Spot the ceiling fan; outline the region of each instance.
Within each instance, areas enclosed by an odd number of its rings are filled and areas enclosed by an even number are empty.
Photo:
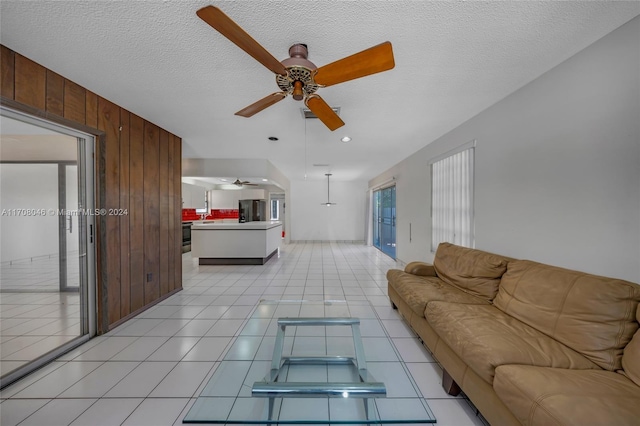
[[[307,59],[308,51],[306,44],[296,44],[290,47],[289,52],[290,57],[282,61],[278,60],[218,8],[210,5],[198,10],[196,15],[267,68],[276,74],[276,82],[280,90],[265,97],[235,113],[240,116],[249,117],[280,101],[290,94],[296,100],[304,100],[307,107],[332,131],[345,124],[337,114],[316,92],[320,88],[337,84],[392,69],[395,65],[391,43],[386,42],[318,68]]]
[[[257,184],[251,183],[248,181],[243,181],[237,178],[232,184],[233,184],[240,187],[245,186],[257,186]]]

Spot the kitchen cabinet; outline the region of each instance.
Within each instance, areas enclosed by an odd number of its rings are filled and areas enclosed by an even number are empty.
[[[210,209],[238,209],[238,204],[239,200],[250,199],[266,199],[267,195],[265,190],[261,189],[246,189],[245,188],[238,190],[212,190],[208,191],[208,196]]]
[[[198,258],[199,265],[260,265],[265,263],[278,252],[282,239],[282,223],[278,221],[263,221],[259,222],[235,223],[206,222],[200,223],[195,222],[191,228],[191,238],[192,258]]]
[[[182,192],[183,208],[188,208],[205,209],[205,199],[207,190],[203,187],[198,186],[184,183],[182,183]]]

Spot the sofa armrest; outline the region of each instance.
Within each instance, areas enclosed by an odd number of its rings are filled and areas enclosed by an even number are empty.
[[[407,273],[420,276],[433,276],[433,277],[437,276],[435,269],[432,265],[424,262],[414,261],[407,264],[404,270]]]

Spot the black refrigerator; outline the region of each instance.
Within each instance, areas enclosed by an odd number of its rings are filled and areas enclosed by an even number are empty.
[[[268,220],[265,200],[239,200],[239,222],[265,221]]]

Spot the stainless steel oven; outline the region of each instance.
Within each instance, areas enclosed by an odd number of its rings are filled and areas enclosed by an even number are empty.
[[[191,251],[191,230],[192,222],[182,222],[182,251],[183,253]]]

